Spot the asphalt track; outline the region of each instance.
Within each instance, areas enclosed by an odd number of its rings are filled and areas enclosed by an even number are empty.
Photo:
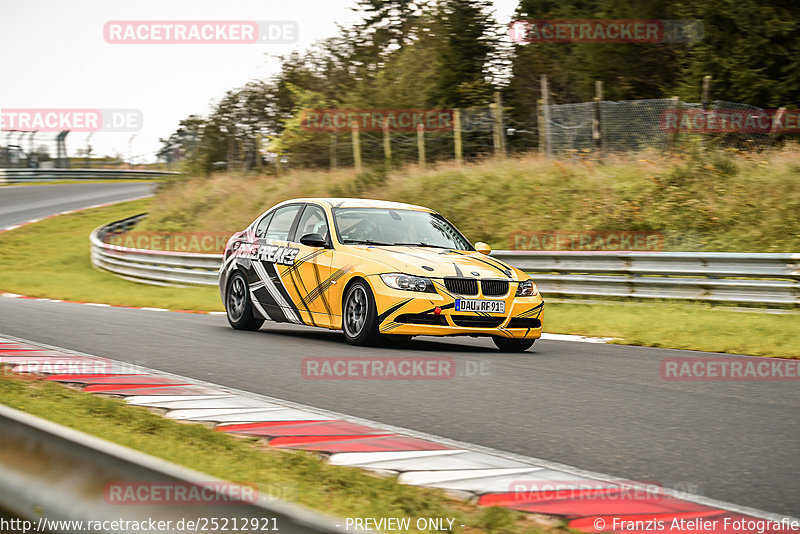
[[[797,382],[694,382],[661,380],[660,360],[670,357],[714,357],[706,353],[573,342],[540,340],[528,353],[510,355],[497,353],[489,340],[419,338],[401,347],[365,349],[346,346],[340,334],[311,328],[267,323],[259,333],[231,331],[224,317],[101,307],[0,297],[0,334],[11,335],[119,360],[418,431],[601,472],[616,477],[661,483],[668,487],[774,513],[797,516],[800,511],[800,463],[797,459],[800,427],[796,419],[800,398]],[[446,356],[454,358],[460,376],[447,380],[411,381],[306,380],[301,375],[301,361],[308,356]],[[4,213],[4,194],[0,190],[0,213]]]
[[[95,205],[137,198],[151,194],[156,187],[155,183],[94,183],[92,184],[57,184],[22,186],[8,186],[0,187],[0,229],[65,211],[84,208]]]

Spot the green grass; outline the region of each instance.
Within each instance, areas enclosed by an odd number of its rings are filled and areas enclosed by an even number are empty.
[[[314,453],[281,451],[267,448],[256,438],[237,438],[198,424],[183,424],[166,419],[143,408],[130,406],[121,401],[81,392],[41,379],[0,372],[0,402],[11,407],[187,467],[230,481],[255,485],[260,493],[291,501],[337,517],[411,517],[412,528],[417,517],[456,518],[455,525],[465,524],[466,528],[456,527],[453,532],[511,534],[522,533],[567,532],[565,528],[544,526],[529,515],[500,508],[484,508],[447,497],[442,491],[398,484],[394,478],[374,476],[359,469],[329,465]]]
[[[514,232],[650,231],[663,233],[669,250],[695,250],[751,252],[792,252],[800,250],[800,149],[793,147],[785,150],[752,154],[718,152],[670,157],[646,154],[636,159],[608,159],[602,164],[592,161],[547,161],[531,155],[505,160],[493,160],[457,167],[450,163],[424,169],[412,166],[389,171],[371,170],[358,175],[348,168],[336,171],[295,171],[284,176],[216,174],[212,176],[173,180],[163,186],[152,204],[151,215],[142,227],[153,231],[239,231],[276,202],[306,196],[351,196],[392,200],[424,205],[443,213],[473,241],[484,241],[496,249],[509,249]]]
[[[0,234],[0,290],[38,297],[133,306],[148,306],[182,310],[223,311],[216,287],[170,288],[134,283],[93,268],[89,261],[88,233],[100,225],[148,210],[150,200],[146,199],[60,216]],[[614,337],[618,343],[659,347],[799,358],[800,323],[796,314],[782,315],[733,311],[729,307],[670,302],[632,302],[611,301],[603,304],[547,303],[544,324],[546,332]]]
[[[149,198],[60,216],[0,234],[0,291],[57,299],[135,306],[148,306],[172,309],[207,310],[223,310],[217,289],[213,287],[183,288],[160,287],[128,282],[113,275],[93,268],[90,262],[88,235],[93,229],[103,224],[148,211]]]
[[[545,331],[555,333],[565,333],[617,338],[616,343],[646,346],[779,357],[800,358],[800,317],[797,313],[775,314],[741,311],[722,306],[670,302],[589,304],[560,302],[546,304],[544,319]]]

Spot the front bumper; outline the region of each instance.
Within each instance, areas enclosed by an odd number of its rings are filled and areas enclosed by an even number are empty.
[[[392,289],[385,285],[379,277],[369,277],[375,298],[378,316],[379,330],[382,334],[445,336],[469,335],[474,336],[499,336],[518,339],[538,339],[542,332],[542,319],[544,303],[540,295],[528,297],[515,297],[515,284],[506,296],[497,298],[480,296],[464,298],[505,301],[505,314],[455,311],[455,302],[458,296],[450,294],[438,287],[439,293],[425,293]]]

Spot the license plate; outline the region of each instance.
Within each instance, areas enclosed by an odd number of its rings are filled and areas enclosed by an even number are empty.
[[[483,312],[488,313],[505,313],[505,301],[482,300],[456,299],[455,304],[455,311]]]

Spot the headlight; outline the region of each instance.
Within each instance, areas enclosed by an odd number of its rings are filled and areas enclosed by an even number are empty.
[[[381,274],[380,276],[384,283],[388,286],[395,289],[424,292],[435,292],[434,286],[431,280],[427,278],[408,275],[400,273],[390,273],[388,274]]]
[[[535,296],[539,294],[538,289],[531,279],[528,279],[519,283],[516,295],[517,297],[528,296]]]

